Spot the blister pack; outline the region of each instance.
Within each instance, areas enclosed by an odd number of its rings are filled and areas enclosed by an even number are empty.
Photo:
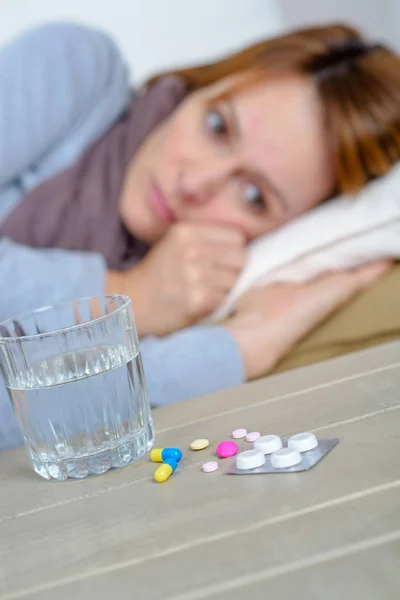
[[[253,449],[239,452],[236,457],[236,465],[226,471],[227,474],[240,475],[299,472],[309,470],[319,463],[339,442],[339,438],[331,438],[318,440],[314,434],[306,432],[294,435],[286,440],[274,435],[261,436],[255,443]]]

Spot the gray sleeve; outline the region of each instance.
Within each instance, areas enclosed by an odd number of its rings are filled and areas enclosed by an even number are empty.
[[[94,29],[74,24],[62,23],[46,25],[32,29],[0,49],[0,189],[10,181],[21,176],[25,169],[34,165],[43,171],[42,175],[53,175],[57,165],[67,162],[101,135],[115,120],[127,104],[130,94],[127,68],[117,47],[107,35]],[[36,250],[16,244],[5,238],[0,238],[0,279],[2,286],[0,297],[0,320],[27,310],[71,298],[100,294],[104,292],[105,263],[100,255],[59,250]],[[63,153],[62,161],[56,154]]]
[[[243,383],[245,379],[244,365],[237,344],[227,329],[221,326],[206,327],[202,326],[187,328],[165,338],[147,338],[141,341],[141,350],[151,407],[158,407],[178,402],[217,391]]]
[[[0,49],[0,188],[17,177],[30,166],[47,160],[50,176],[58,161],[57,149],[62,150],[64,164],[74,160],[77,154],[102,135],[128,104],[130,95],[129,75],[124,60],[114,42],[105,34],[94,29],[73,24],[63,23],[46,25],[30,30]]]
[[[7,238],[0,238],[0,280],[2,284],[2,290],[0,296],[0,321],[29,310],[66,300],[81,297],[103,294],[106,268],[102,257],[96,254],[52,249],[33,249],[13,242]]]

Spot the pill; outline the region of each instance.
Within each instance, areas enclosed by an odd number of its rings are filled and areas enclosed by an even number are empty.
[[[318,441],[316,437],[313,433],[305,432],[291,436],[288,441],[288,447],[294,448],[301,452],[305,452],[313,449],[318,446]]]
[[[219,467],[217,462],[215,461],[211,461],[203,464],[202,467],[203,472],[208,473],[214,472],[214,471],[218,470]]]
[[[172,458],[179,462],[182,457],[182,453],[180,449],[176,448],[156,448],[151,451],[150,457],[153,462],[162,462],[167,459]]]
[[[258,439],[259,439],[261,435],[260,432],[251,432],[247,434],[245,439],[246,439],[247,442],[254,442]]]
[[[236,455],[238,451],[238,447],[234,442],[230,441],[224,441],[217,445],[216,451],[217,455],[221,458],[225,458],[230,457]]]
[[[190,449],[195,451],[199,451],[204,449],[208,447],[210,443],[208,439],[197,439],[193,441],[192,441],[190,445]]]
[[[282,448],[278,450],[271,455],[271,465],[275,468],[281,469],[282,468],[286,468],[297,465],[301,462],[301,455],[299,451],[293,448]]]
[[[236,467],[241,470],[252,469],[259,467],[265,464],[266,460],[265,454],[255,449],[251,449],[239,453],[236,457]]]
[[[177,461],[173,458],[168,458],[155,470],[154,477],[155,481],[160,482],[165,482],[172,474],[176,470],[177,466]]]
[[[266,454],[271,454],[276,451],[282,448],[283,444],[281,438],[277,435],[264,435],[254,442],[254,448]]]
[[[245,438],[247,434],[247,430],[242,428],[241,429],[237,429],[232,432],[232,434],[231,434],[234,439],[238,439]]]

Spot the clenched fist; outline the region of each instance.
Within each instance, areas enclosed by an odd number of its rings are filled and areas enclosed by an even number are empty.
[[[138,266],[124,273],[111,273],[109,287],[118,287],[120,293],[125,293],[131,297],[139,335],[165,335],[194,323],[211,313],[220,303],[233,286],[246,261],[245,238],[236,230],[204,224],[180,223],[172,226],[163,239],[155,245]],[[116,277],[117,286],[113,282]]]

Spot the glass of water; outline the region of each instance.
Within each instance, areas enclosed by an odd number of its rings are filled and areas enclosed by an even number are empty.
[[[77,300],[33,311],[0,323],[0,363],[4,378],[33,468],[40,475],[47,479],[65,480],[70,477],[79,479],[104,473],[110,469],[123,467],[143,457],[152,447],[154,440],[154,430],[130,299],[120,294]]]

